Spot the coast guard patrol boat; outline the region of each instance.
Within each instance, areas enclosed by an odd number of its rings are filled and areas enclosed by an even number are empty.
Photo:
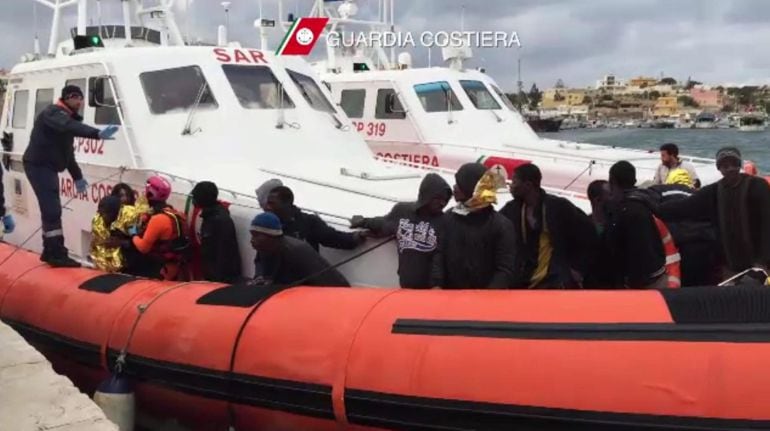
[[[501,164],[511,172],[516,166],[528,162],[536,163],[544,173],[544,185],[584,193],[588,184],[595,179],[607,179],[609,167],[619,160],[627,160],[636,165],[639,182],[653,178],[660,161],[657,150],[653,152],[541,138],[532,130],[495,81],[482,71],[467,68],[464,63],[473,57],[469,46],[448,46],[442,52],[447,67],[413,68],[410,54],[402,53],[397,57],[391,48],[390,56],[377,42],[386,39],[370,37],[366,44],[352,44],[376,33],[394,32],[394,0],[378,0],[379,20],[363,20],[356,17],[359,9],[355,0],[346,0],[334,7],[333,2],[317,0],[309,16],[328,17],[327,34],[335,34],[332,40],[349,42],[328,46],[326,59],[315,64],[324,81],[330,85],[334,99],[352,120],[357,130],[366,140],[372,152],[381,158],[446,168],[452,170],[469,161],[481,161],[488,165]],[[695,165],[704,185],[721,178],[712,159],[682,156]]]

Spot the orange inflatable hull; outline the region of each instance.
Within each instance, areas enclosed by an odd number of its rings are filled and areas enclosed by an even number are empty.
[[[231,425],[240,430],[432,429],[437,430],[496,429],[635,429],[752,430],[770,429],[770,322],[770,290],[742,288],[707,288],[660,291],[422,291],[379,289],[293,288],[266,298],[259,289],[198,282],[182,284],[143,280],[85,269],[52,269],[40,263],[36,254],[14,248],[0,243],[0,305],[0,317],[42,351],[83,389],[89,391],[113,369],[121,352],[126,352],[123,372],[136,383],[139,408],[153,417],[176,418],[196,430],[226,430]]]

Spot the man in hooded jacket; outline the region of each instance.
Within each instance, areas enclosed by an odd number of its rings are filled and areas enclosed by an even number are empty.
[[[402,288],[425,289],[442,285],[442,271],[433,271],[439,267],[434,264],[442,238],[443,223],[444,215],[443,211],[452,195],[452,191],[448,183],[438,174],[428,173],[421,183],[417,201],[397,203],[388,214],[382,217],[366,218],[355,215],[351,221],[351,228],[362,228],[370,230],[376,236],[396,235],[399,263],[398,274]]]
[[[218,201],[218,188],[213,182],[203,181],[196,184],[191,193],[194,204],[202,209],[201,214],[202,221],[200,232],[202,273],[205,280],[214,282],[233,283],[241,277],[241,260],[238,245],[236,232],[234,223],[227,208]]]
[[[448,289],[507,289],[511,286],[515,265],[515,243],[513,226],[509,220],[497,212],[492,205],[496,202],[496,193],[499,183],[494,179],[500,176],[480,163],[469,163],[462,166],[455,174],[454,198],[459,204],[447,213],[444,223],[443,239],[438,258],[434,261],[437,266],[436,271],[444,275],[442,287]]]

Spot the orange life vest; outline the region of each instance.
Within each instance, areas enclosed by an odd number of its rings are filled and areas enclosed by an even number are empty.
[[[681,288],[681,257],[678,248],[675,243],[671,234],[664,222],[656,217],[653,217],[662,241],[664,249],[666,261],[665,265],[667,277],[667,288]]]
[[[162,262],[178,262],[185,261],[190,249],[190,243],[187,234],[185,216],[171,207],[165,207],[160,213],[150,214],[144,214],[140,221],[140,233],[144,231],[149,223],[149,219],[155,216],[163,215],[170,218],[173,226],[174,236],[170,239],[157,241],[149,254]]]

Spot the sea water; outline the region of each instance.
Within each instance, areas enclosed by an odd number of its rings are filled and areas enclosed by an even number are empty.
[[[741,150],[744,160],[752,160],[763,175],[770,175],[770,130],[759,132],[742,132],[735,129],[650,129],[632,128],[630,129],[577,129],[552,133],[544,133],[540,135],[545,138],[592,143],[604,145],[633,148],[647,150],[658,153],[658,148],[664,143],[674,143],[679,146],[681,154],[710,158],[714,158],[718,149],[725,146],[735,146]]]

